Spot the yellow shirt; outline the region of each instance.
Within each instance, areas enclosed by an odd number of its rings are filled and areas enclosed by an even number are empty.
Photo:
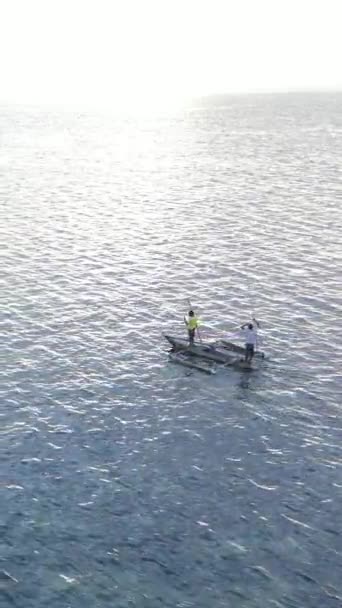
[[[192,316],[194,317],[189,317],[187,321],[187,326],[189,330],[192,330],[197,328],[199,324],[199,322],[196,316]]]

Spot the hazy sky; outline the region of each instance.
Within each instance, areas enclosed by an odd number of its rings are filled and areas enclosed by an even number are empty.
[[[0,0],[0,101],[75,103],[80,102],[99,105],[123,104],[129,99],[131,104],[148,103],[152,99],[156,100],[214,93],[306,89],[342,89],[342,0]]]

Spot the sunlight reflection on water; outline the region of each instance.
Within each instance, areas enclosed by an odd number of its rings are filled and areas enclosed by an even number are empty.
[[[0,187],[1,204],[3,379],[1,386],[2,483],[0,605],[24,608],[48,606],[224,607],[338,607],[341,601],[341,402],[340,367],[342,344],[340,283],[341,184],[338,162],[342,152],[341,139],[332,135],[342,123],[335,96],[227,99],[220,107],[205,106],[158,120],[123,121],[107,116],[37,113],[31,110],[5,110],[1,118],[7,162]],[[183,332],[182,319],[189,296],[203,318],[203,336],[227,334],[252,313],[261,319],[268,359],[258,372],[248,375],[230,369],[208,378],[168,363],[162,331]]]

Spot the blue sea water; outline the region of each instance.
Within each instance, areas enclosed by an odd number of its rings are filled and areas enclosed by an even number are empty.
[[[223,97],[168,113],[139,117],[4,106],[0,111],[1,299],[1,379],[0,606],[6,608],[339,608],[342,602],[342,434],[341,363],[342,95],[304,95]],[[251,374],[226,368],[210,378],[169,363],[162,332],[184,334],[182,319],[189,297],[201,316],[203,338],[231,336],[237,326],[255,314],[261,321],[267,361]]]

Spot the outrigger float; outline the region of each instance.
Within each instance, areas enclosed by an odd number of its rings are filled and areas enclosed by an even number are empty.
[[[213,343],[195,343],[190,346],[187,339],[175,337],[165,334],[164,337],[172,345],[171,356],[171,360],[207,373],[215,373],[214,364],[220,364],[224,366],[230,366],[242,369],[253,369],[252,365],[244,361],[245,350],[243,347],[226,340],[219,340]],[[254,356],[260,359],[264,359],[264,353],[257,351]],[[197,359],[202,359],[206,364],[201,361]],[[208,363],[213,364],[208,367]]]
[[[192,357],[181,352],[170,352],[169,357],[170,361],[174,363],[180,364],[186,367],[198,370],[211,375],[216,373],[215,363],[210,361],[201,361]]]

